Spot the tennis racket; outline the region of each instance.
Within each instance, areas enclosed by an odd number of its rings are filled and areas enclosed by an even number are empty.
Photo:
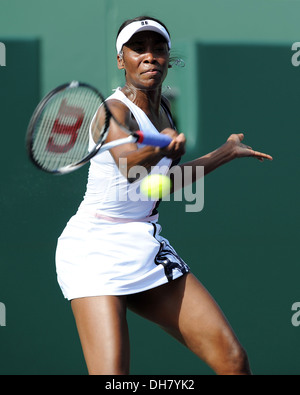
[[[83,166],[94,156],[98,153],[126,143],[142,143],[163,148],[169,144],[172,140],[169,136],[161,134],[147,133],[140,131],[131,131],[123,126],[115,119],[103,97],[95,88],[87,84],[74,81],[57,87],[45,96],[36,108],[29,123],[26,138],[27,151],[31,160],[39,169],[54,174],[67,174]],[[112,118],[125,133],[129,136],[105,144]],[[91,123],[100,105],[101,107],[99,122],[94,122],[97,127],[97,140],[93,148],[89,150],[89,132]]]

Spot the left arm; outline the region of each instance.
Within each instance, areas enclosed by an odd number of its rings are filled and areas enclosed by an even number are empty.
[[[271,160],[273,159],[270,155],[255,151],[250,147],[242,143],[244,136],[243,134],[232,134],[222,146],[212,152],[194,160],[185,163],[179,166],[182,170],[187,166],[191,167],[192,171],[192,180],[183,180],[182,186],[186,186],[186,183],[195,182],[197,179],[197,174],[196,170],[197,166],[204,166],[204,175],[208,174],[219,167],[237,158],[246,157],[254,157],[261,161],[265,159]],[[181,174],[184,175],[184,171],[181,171]]]

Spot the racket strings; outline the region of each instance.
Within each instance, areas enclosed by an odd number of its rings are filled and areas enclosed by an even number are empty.
[[[34,132],[32,138],[32,150],[34,158],[40,166],[49,171],[54,171],[62,167],[77,163],[88,155],[89,137],[89,129],[92,118],[103,101],[100,96],[92,90],[83,86],[79,86],[65,89],[59,92],[52,97],[41,112],[35,124]]]

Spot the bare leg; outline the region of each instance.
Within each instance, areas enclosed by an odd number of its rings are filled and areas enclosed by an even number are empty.
[[[197,279],[191,274],[188,274],[172,282],[157,288],[135,295],[128,296],[128,307],[138,314],[158,324],[177,339],[184,344],[212,368],[217,374],[236,375],[247,375],[251,374],[247,356],[219,307],[209,293]]]
[[[105,374],[112,375],[129,374],[129,358],[130,358],[128,329],[126,317],[126,297],[108,296],[98,296],[96,297],[90,297],[74,299],[71,303],[81,343],[89,374]]]

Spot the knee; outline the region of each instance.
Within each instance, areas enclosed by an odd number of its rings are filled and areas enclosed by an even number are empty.
[[[90,376],[99,375],[128,375],[130,374],[128,370],[129,369],[117,369],[111,368],[113,369],[107,368],[103,369],[91,368],[92,369],[88,369],[88,373]]]
[[[227,347],[225,362],[221,368],[220,374],[233,375],[251,375],[251,371],[247,354],[244,348],[236,341],[229,346],[231,347]]]
[[[106,363],[99,362],[98,364],[90,365],[92,366],[87,366],[89,375],[129,375],[129,364],[125,364],[111,363],[107,361]]]

